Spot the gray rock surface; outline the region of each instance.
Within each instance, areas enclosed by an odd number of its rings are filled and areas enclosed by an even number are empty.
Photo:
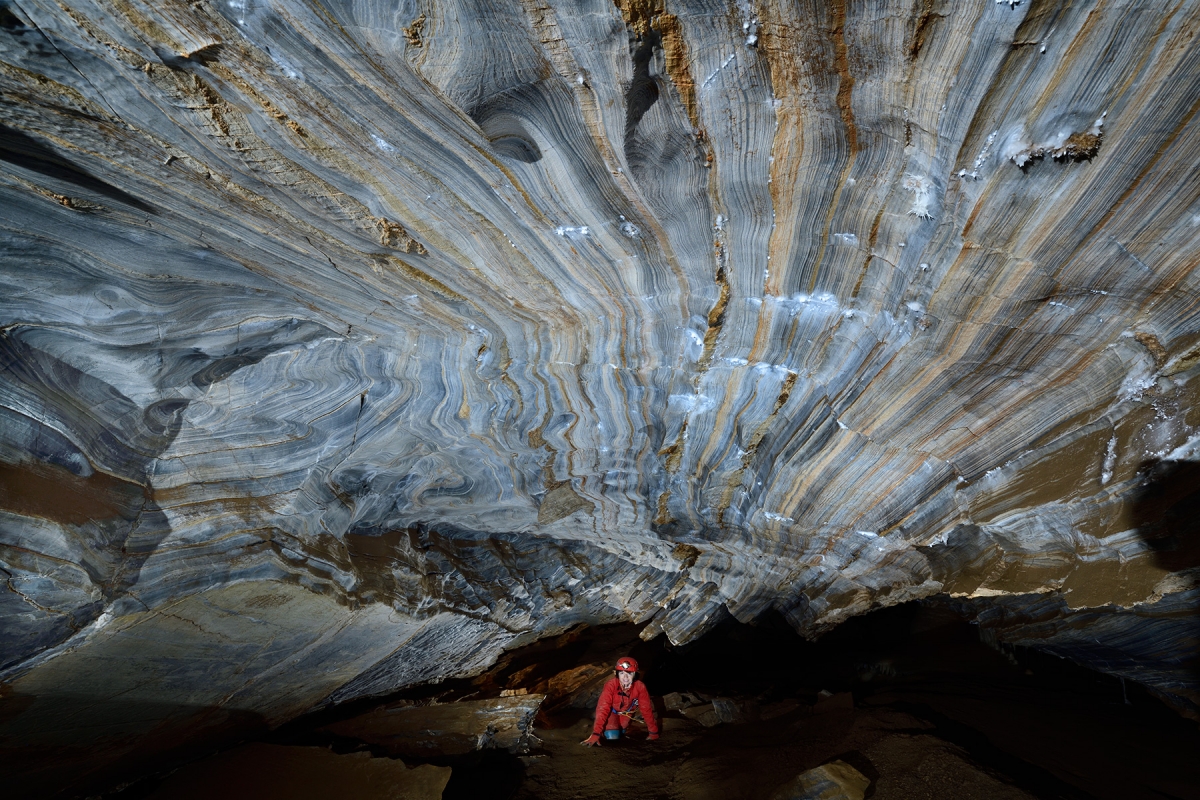
[[[771,800],[863,800],[866,790],[870,785],[871,781],[852,766],[842,761],[838,760],[806,771],[798,776],[789,784],[782,787],[771,795]]]

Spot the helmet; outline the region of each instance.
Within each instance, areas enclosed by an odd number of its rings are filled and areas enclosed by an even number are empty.
[[[638,663],[631,657],[621,657],[618,661],[615,667],[616,671],[623,672],[636,673],[638,670]]]

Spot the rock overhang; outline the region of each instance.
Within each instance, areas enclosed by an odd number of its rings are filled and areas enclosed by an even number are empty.
[[[1076,646],[1077,611],[1112,623],[1190,609],[1196,562],[1172,557],[1143,533],[1163,517],[1139,499],[1157,464],[1196,461],[1200,191],[1194,185],[1198,7],[1128,16],[1129,4],[1072,8],[981,2],[880,14],[877,8],[515,2],[509,5],[80,3],[8,5],[3,34],[3,416],[6,679],[17,693],[46,693],[113,660],[91,655],[185,607],[197,648],[225,613],[263,622],[251,599],[304,592],[329,620],[286,617],[294,648],[277,663],[336,663],[340,683],[272,695],[270,670],[250,659],[204,679],[222,687],[209,701],[277,720],[301,708],[481,669],[501,651],[583,622],[635,621],[684,643],[729,614],[746,621],[774,608],[809,636],[873,608],[939,592],[1061,608],[1038,628],[1009,631],[1101,664]],[[1126,671],[1180,697],[1196,690],[1194,671],[1136,671],[1143,659],[1162,659],[1187,631],[1157,627],[1131,644]],[[133,638],[127,663],[170,685],[157,645]],[[371,645],[334,645],[364,625]]]

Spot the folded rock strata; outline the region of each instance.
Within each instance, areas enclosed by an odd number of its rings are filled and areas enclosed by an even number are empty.
[[[1150,9],[1131,2],[734,3],[580,0],[561,2],[19,0],[0,6],[0,523],[2,680],[24,710],[0,721],[4,741],[75,747],[92,721],[126,727],[111,757],[145,748],[153,714],[134,714],[135,702],[220,730],[213,708],[273,725],[304,709],[482,670],[502,651],[583,622],[648,622],[645,633],[688,642],[728,615],[747,621],[773,608],[810,636],[869,609],[944,592],[976,603],[1049,602],[1110,632],[1121,618],[1194,620],[1196,564],[1185,532],[1154,530],[1194,500],[1194,485],[1172,477],[1169,502],[1145,498],[1200,447],[1200,184],[1197,180],[1200,2]],[[1129,657],[1100,659],[1059,631],[1055,647],[1082,662],[1154,684],[1183,703],[1200,679],[1179,657],[1195,626],[1133,628],[1104,645]],[[1050,641],[1017,625],[1012,637]]]

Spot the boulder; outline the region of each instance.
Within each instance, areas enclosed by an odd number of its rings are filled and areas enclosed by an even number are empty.
[[[703,701],[694,694],[683,692],[672,692],[663,696],[664,707],[668,710],[682,710],[702,703]]]
[[[778,789],[771,795],[770,800],[863,800],[866,790],[870,785],[870,780],[852,766],[839,760],[812,769],[798,775],[794,780]]]
[[[589,663],[559,673],[550,678],[546,686],[547,706],[551,707],[560,706],[565,703],[573,706],[584,707],[594,705],[605,680],[612,672],[612,666],[607,664]]]
[[[719,697],[713,699],[712,704],[714,710],[719,720],[723,723],[735,723],[745,721],[746,716],[743,704],[729,698]]]
[[[702,705],[692,706],[680,711],[687,718],[697,722],[706,727],[713,727],[722,723],[722,721],[712,702]]]
[[[531,734],[533,719],[545,696],[537,693],[516,696],[423,705],[393,704],[381,707],[359,716],[322,727],[326,732],[384,747],[392,755],[424,758],[462,754],[481,749],[498,748],[526,754],[540,742]]]

